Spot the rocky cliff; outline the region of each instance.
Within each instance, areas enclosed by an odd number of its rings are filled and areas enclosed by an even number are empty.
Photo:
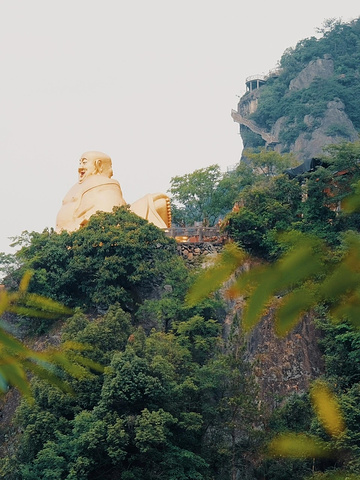
[[[247,337],[247,358],[254,364],[254,374],[260,386],[260,397],[270,412],[279,405],[283,399],[294,393],[301,394],[308,391],[310,382],[324,373],[324,364],[321,352],[318,345],[318,340],[320,333],[316,328],[310,315],[304,317],[297,327],[284,338],[276,336],[274,330],[273,312],[269,312]]]
[[[311,381],[324,373],[325,368],[322,353],[319,347],[318,341],[321,337],[321,333],[315,325],[313,316],[309,314],[305,315],[295,328],[284,337],[277,336],[274,329],[274,310],[270,308],[268,312],[250,332],[241,336],[245,342],[245,358],[253,365],[253,373],[259,388],[259,398],[262,405],[263,411],[270,413],[286,399],[291,394],[301,394],[308,391]],[[236,301],[228,302],[227,316],[225,322],[225,337],[228,336],[234,324],[239,323],[241,330],[241,318],[244,306],[243,299],[239,297]],[[234,319],[240,320],[239,322],[234,322]]]

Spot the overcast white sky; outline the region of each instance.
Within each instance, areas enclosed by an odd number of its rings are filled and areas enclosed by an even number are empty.
[[[239,161],[242,147],[238,126],[229,115],[245,90],[245,77],[255,74],[265,74],[276,65],[286,48],[295,46],[298,41],[314,35],[325,19],[337,17],[345,21],[360,17],[360,8],[355,0],[303,0],[299,2],[280,0],[56,0],[0,0],[0,142],[1,184],[0,251],[11,252],[9,237],[20,235],[25,230],[41,232],[45,227],[54,227],[56,216],[66,192],[77,180],[77,165],[80,155],[86,150],[101,150],[112,157],[114,176],[121,184],[125,200],[130,203],[150,192],[166,192],[172,178],[218,162],[223,170]]]

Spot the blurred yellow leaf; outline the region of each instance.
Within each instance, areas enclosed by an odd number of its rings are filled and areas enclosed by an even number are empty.
[[[27,291],[29,284],[30,281],[32,276],[32,272],[30,271],[26,271],[21,281],[19,287],[19,293],[23,293]]]
[[[56,315],[68,315],[72,314],[72,310],[69,308],[49,298],[44,297],[36,294],[29,293],[28,292],[24,298],[24,301],[27,307],[32,307],[36,309],[37,307],[39,314],[45,313]]]
[[[332,453],[327,444],[327,443],[317,438],[315,438],[305,434],[299,434],[289,433],[287,434],[281,434],[271,441],[268,448],[269,454],[273,456],[277,456],[289,458],[324,458],[330,457]]]
[[[324,382],[320,381],[316,381],[311,390],[311,398],[313,406],[319,420],[322,424],[324,428],[331,436],[338,437],[345,429],[345,425],[340,407],[335,396]]]

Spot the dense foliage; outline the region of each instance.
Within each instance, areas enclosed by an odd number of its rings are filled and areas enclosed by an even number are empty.
[[[25,234],[17,240],[23,243],[12,265],[6,257],[7,283],[16,287],[25,270],[33,269],[33,291],[89,312],[91,317],[78,310],[62,327],[62,341],[75,360],[77,351],[71,352],[71,342],[92,346],[83,353],[89,361],[104,365],[106,370],[72,378],[62,374],[74,393],[62,391],[38,378],[32,380],[33,404],[23,402],[16,415],[19,434],[17,444],[1,461],[1,473],[10,480],[119,478],[123,480],[160,478],[204,480],[241,477],[251,479],[302,479],[313,471],[321,472],[336,468],[359,474],[358,454],[359,334],[349,323],[329,324],[324,303],[320,325],[324,333],[322,343],[327,370],[326,376],[337,395],[347,426],[343,436],[329,436],[313,410],[308,396],[290,398],[270,420],[260,416],[251,368],[244,360],[237,322],[225,343],[222,334],[222,310],[216,296],[189,306],[184,300],[193,275],[177,255],[174,242],[156,228],[132,214],[123,207],[111,213],[94,216],[86,227],[72,234],[48,232]],[[229,214],[227,228],[232,238],[247,251],[263,259],[276,259],[288,247],[277,236],[284,231],[315,235],[328,244],[319,261],[333,266],[342,259],[343,239],[350,228],[355,236],[358,230],[358,213],[347,214],[334,208],[356,189],[353,185],[359,177],[360,144],[342,144],[328,148],[325,165],[299,179],[276,174],[284,168],[283,159],[265,152],[249,153],[248,162],[237,169],[237,181],[241,186],[237,201],[238,210]],[[270,458],[263,454],[275,433],[305,431],[322,440],[338,453],[332,458],[315,460]],[[274,289],[277,284],[271,276],[275,271],[269,271],[269,281]]]
[[[317,322],[323,333],[321,341],[326,368],[326,372],[323,378],[330,387],[331,391],[339,406],[341,415],[339,419],[343,424],[343,428],[340,434],[330,435],[314,408],[309,394],[291,396],[284,405],[274,413],[269,423],[269,437],[276,439],[276,435],[295,433],[300,436],[306,433],[309,441],[313,438],[317,438],[325,444],[329,453],[323,457],[315,454],[307,460],[303,460],[301,449],[294,453],[289,458],[283,453],[283,459],[270,459],[264,462],[264,467],[272,479],[292,478],[301,480],[305,478],[352,480],[359,478],[360,472],[360,440],[359,436],[360,414],[360,369],[359,360],[360,330],[344,321],[336,325],[327,319],[326,311],[319,309]],[[317,472],[314,476],[310,472]]]
[[[195,222],[200,222],[206,226],[213,226],[218,220],[222,218],[231,210],[236,199],[239,191],[247,181],[247,175],[244,175],[243,167],[239,165],[233,170],[223,173],[220,170],[219,165],[213,165],[203,169],[196,170],[188,175],[173,177],[170,182],[171,186],[169,190],[172,202],[172,216],[173,224],[182,227],[194,225]]]
[[[220,167],[217,165],[212,165],[207,168],[196,170],[192,173],[171,178],[171,186],[169,190],[172,197],[172,218],[174,223],[183,226],[188,225],[192,225],[196,222],[200,222],[204,221],[208,224],[213,225],[218,215],[219,211],[215,206],[216,202],[215,198],[217,197],[216,191],[221,177]]]
[[[242,312],[242,324],[245,329],[252,328],[272,304],[275,309],[274,321],[277,332],[283,336],[296,325],[303,313],[315,308],[317,323],[323,334],[321,342],[326,369],[323,380],[314,383],[310,396],[295,396],[287,401],[274,414],[268,426],[270,451],[275,458],[267,458],[259,464],[254,477],[277,479],[290,478],[299,479],[310,478],[312,472],[317,472],[316,478],[356,479],[360,475],[359,452],[359,347],[360,335],[359,311],[360,287],[359,180],[360,143],[332,145],[328,147],[321,167],[291,180],[287,176],[263,177],[257,179],[240,193],[237,212],[229,214],[227,228],[232,238],[249,253],[256,255],[263,261],[249,271],[238,271],[231,284],[228,294],[249,297]],[[217,289],[243,262],[247,254],[232,247],[226,249],[215,265],[201,277],[188,296],[189,302],[197,301]],[[277,260],[264,268],[264,259]]]
[[[221,350],[220,323],[197,315],[177,324],[168,333],[153,330],[147,337],[142,328],[134,328],[128,315],[118,306],[112,306],[105,315],[91,321],[79,311],[64,324],[62,339],[91,344],[90,358],[107,366],[103,374],[97,373],[91,378],[69,379],[75,395],[63,392],[40,380],[33,380],[34,404],[23,402],[17,413],[17,420],[22,432],[16,454],[5,457],[1,464],[3,478],[14,479],[124,479],[207,479],[228,477],[234,468],[246,469],[244,452],[255,445],[250,431],[251,425],[256,419],[257,410],[254,401],[256,390],[249,373],[249,365],[243,362],[238,346],[229,344],[226,355]]]
[[[94,370],[90,379],[88,371],[75,377],[59,372],[60,379],[69,386],[69,390],[59,390],[55,385],[37,377],[32,380],[33,403],[24,401],[16,415],[18,427],[21,431],[16,449],[12,448],[0,461],[1,475],[9,479],[68,479],[117,478],[127,480],[137,478],[209,479],[247,468],[246,453],[256,440],[249,432],[257,414],[256,391],[248,364],[244,362],[235,326],[234,332],[225,349],[221,335],[223,314],[222,303],[214,298],[191,307],[185,306],[184,297],[193,276],[176,252],[175,243],[155,227],[121,207],[112,213],[95,215],[84,228],[71,234],[50,232],[25,234],[17,240],[21,246],[12,265],[6,257],[5,269],[8,265],[7,286],[17,288],[19,280],[29,268],[34,270],[29,289],[77,308],[75,315],[63,323],[60,350],[67,348],[67,357],[76,364],[78,360],[77,345],[84,345],[83,358],[90,366],[105,365],[104,372]],[[48,320],[42,323],[43,328],[51,326]]]
[[[212,165],[206,168],[197,170],[189,174],[172,178],[169,191],[172,196],[172,217],[174,225],[183,226],[191,226],[196,222],[200,222],[204,225],[211,226],[220,221],[231,211],[242,190],[247,186],[253,184],[257,178],[272,177],[280,173],[286,168],[293,166],[297,163],[292,155],[281,155],[276,152],[268,152],[263,150],[256,154],[250,151],[243,154],[246,158],[246,162],[242,162],[226,172],[222,173],[218,165]]]
[[[345,197],[354,192],[356,182],[360,177],[360,172],[358,160],[360,156],[360,142],[327,146],[323,166],[291,180],[287,175],[271,177],[261,175],[254,178],[253,184],[249,185],[240,192],[238,198],[239,209],[227,215],[225,229],[229,234],[240,246],[253,255],[268,260],[277,258],[283,250],[278,238],[280,233],[294,230],[315,235],[323,239],[331,246],[340,246],[342,239],[342,234],[350,229],[358,230],[360,226],[360,215],[356,212],[348,214],[339,208]]]

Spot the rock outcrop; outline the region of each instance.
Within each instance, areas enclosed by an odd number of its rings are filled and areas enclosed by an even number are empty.
[[[270,412],[277,407],[285,398],[294,393],[300,394],[308,391],[310,382],[324,373],[324,364],[318,341],[320,334],[316,328],[311,315],[304,316],[300,323],[284,338],[276,336],[274,329],[274,315],[271,310],[259,323],[246,338],[247,348],[247,358],[253,363],[254,373],[260,388],[260,397]]]
[[[309,87],[314,80],[318,78],[325,79],[331,77],[334,73],[334,63],[329,55],[325,55],[324,58],[319,58],[310,62],[295,78],[290,81],[289,88],[290,91],[301,90]]]
[[[325,368],[322,354],[318,343],[321,333],[315,326],[314,319],[311,314],[304,315],[300,322],[284,337],[277,336],[274,327],[274,311],[271,307],[268,312],[250,332],[241,335],[245,342],[245,359],[253,365],[253,373],[259,388],[259,396],[263,409],[269,414],[291,394],[301,394],[308,391],[311,382],[324,373]],[[245,301],[240,297],[234,301],[227,300],[227,312],[224,324],[224,336],[226,340],[230,334],[235,317],[241,330],[241,319]],[[250,264],[244,267],[250,268]],[[231,281],[225,288],[230,286]]]
[[[300,93],[312,87],[314,82],[326,83],[335,80],[334,61],[328,54],[323,57],[312,60],[289,82],[285,96],[291,104],[293,117],[286,116],[286,108],[267,131],[262,126],[255,123],[253,115],[261,103],[262,94],[267,91],[265,86],[249,91],[240,99],[237,111],[232,111],[232,119],[239,123],[245,149],[262,145],[279,153],[290,152],[294,153],[300,163],[321,156],[325,145],[352,142],[358,140],[358,133],[346,112],[345,105],[339,98],[331,97],[332,88],[329,88],[329,97],[322,105],[322,110],[316,109],[305,103],[296,112],[303,112],[303,118],[300,114],[294,115],[297,102],[310,97]],[[270,309],[267,315],[263,317],[251,332],[245,335],[246,349],[246,358],[254,365],[253,370],[259,386],[261,401],[270,412],[277,407],[282,400],[292,393],[302,393],[307,391],[312,380],[324,373],[324,362],[318,343],[320,333],[315,326],[311,315],[306,315],[293,331],[284,338],[277,337],[274,331],[274,312]],[[237,317],[241,319],[243,306],[241,298],[234,304],[229,306],[224,335],[230,331],[233,318]],[[292,135],[286,135],[290,131]]]
[[[316,121],[312,116],[308,115],[304,116],[304,123],[309,126],[312,131],[311,133],[302,132],[298,137],[292,146],[291,150],[299,159],[304,160],[311,158],[315,158],[321,154],[324,146],[331,144],[337,144],[343,141],[353,142],[357,139],[358,135],[351,121],[345,111],[344,104],[337,98],[332,101],[328,102],[326,110],[318,125],[314,128]],[[279,143],[275,148],[281,152],[284,146]],[[280,121],[284,121],[284,117]]]

